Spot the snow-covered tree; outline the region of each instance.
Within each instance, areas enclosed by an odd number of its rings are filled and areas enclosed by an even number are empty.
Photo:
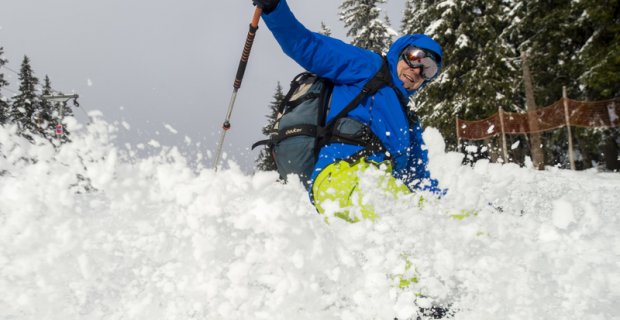
[[[583,100],[590,99],[600,99],[610,97],[600,93],[608,89],[612,92],[620,87],[616,80],[620,74],[620,63],[615,62],[617,73],[611,72],[612,78],[597,77],[614,69],[613,56],[620,57],[609,45],[612,38],[620,39],[614,32],[599,38],[607,30],[618,30],[617,24],[618,18],[611,18],[607,12],[618,12],[618,4],[612,5],[611,11],[608,5],[596,2],[584,1],[557,0],[552,1],[514,2],[509,12],[511,24],[507,28],[505,34],[518,52],[526,52],[534,80],[534,89],[537,106],[548,106],[562,97],[562,87],[566,86],[570,98]],[[597,161],[600,156],[598,146],[603,138],[601,130],[573,128],[573,137],[580,161],[577,166],[583,168],[591,167],[593,161]],[[546,158],[550,159],[549,164],[563,164],[567,166],[566,151],[568,147],[566,130],[557,130],[544,134]],[[609,82],[601,86],[588,87],[590,80],[597,78]],[[599,74],[597,70],[605,70]]]
[[[39,128],[44,136],[50,140],[54,139],[56,137],[55,132],[55,127],[58,118],[54,116],[58,111],[60,106],[56,103],[43,99],[43,97],[52,95],[53,89],[52,91],[51,82],[47,74],[44,79],[44,83],[42,88],[40,108],[37,110],[35,115],[36,123]]]
[[[340,20],[344,22],[346,28],[348,28],[347,36],[352,38],[351,43],[356,46],[364,48],[380,53],[386,52],[392,42],[392,37],[395,33],[386,22],[380,19],[381,10],[377,5],[386,2],[386,0],[344,0],[340,7],[341,11]]]
[[[18,95],[14,97],[10,115],[10,121],[17,123],[20,133],[26,137],[31,138],[30,133],[38,132],[38,128],[35,123],[33,117],[36,111],[40,106],[40,98],[36,91],[36,87],[38,83],[38,79],[34,75],[33,71],[30,65],[30,59],[25,55],[21,65],[19,75],[20,85]]]
[[[324,35],[327,36],[331,36],[332,32],[330,28],[323,22],[321,22],[321,31],[319,33]]]
[[[591,35],[579,53],[579,59],[584,65],[586,70],[580,77],[586,100],[604,100],[620,96],[620,46],[620,1],[609,1],[581,0],[577,6],[583,13],[580,23],[580,28],[584,30],[590,30]],[[605,162],[608,170],[620,170],[620,164],[618,154],[620,147],[620,127],[602,130],[601,137],[597,144],[600,145],[603,156],[600,160]]]
[[[68,117],[72,117],[74,114],[70,106],[68,106],[69,101],[55,101],[49,98],[50,96],[63,95],[63,92],[58,92],[52,89],[49,77],[46,76],[42,91],[41,98],[42,100],[41,107],[37,114],[39,114],[38,120],[42,124],[41,128],[45,130],[45,135],[48,139],[65,143],[70,141],[70,132],[68,131],[64,120]],[[58,134],[56,131],[56,125],[62,125],[62,133]],[[77,103],[74,99],[73,103],[77,106]],[[47,99],[42,98],[47,96]]]
[[[584,87],[586,98],[593,100],[602,100],[620,96],[620,50],[620,1],[609,1],[581,0],[576,5],[576,11],[583,13],[578,21],[580,30],[587,30],[589,37],[583,47],[578,51],[579,60],[583,62],[587,70],[579,79]]]
[[[405,8],[401,24],[401,31],[403,34],[422,33],[432,36],[435,35],[433,31],[434,25],[442,23],[441,16],[441,8],[449,7],[449,4],[444,4],[441,6],[438,5],[443,1],[429,0],[407,0],[405,4]]]
[[[262,128],[262,132],[265,136],[270,137],[273,135],[273,127],[278,114],[278,110],[283,101],[285,97],[281,86],[278,81],[276,88],[272,101],[269,106],[269,113],[267,116],[268,121],[266,125]],[[267,146],[261,150],[258,157],[256,161],[256,166],[257,170],[266,171],[271,171],[276,170],[276,165],[273,158],[271,154],[272,151],[270,147]]]
[[[454,122],[456,117],[467,119],[479,119],[497,113],[499,105],[506,109],[514,109],[517,105],[515,101],[516,88],[515,83],[520,76],[519,71],[514,65],[515,53],[508,44],[502,42],[500,36],[506,24],[501,15],[506,8],[501,2],[489,0],[466,0],[454,2],[436,1],[422,1],[410,0],[407,4],[402,27],[403,33],[423,33],[430,36],[440,43],[444,51],[442,72],[436,81],[425,88],[415,97],[415,108],[424,124],[438,128],[446,139],[449,147],[454,148],[456,144]]]
[[[510,5],[506,20],[510,22],[502,38],[511,44],[517,53],[526,52],[534,81],[534,86],[537,105],[546,106],[562,97],[562,87],[566,85],[572,97],[580,97],[579,79],[585,70],[579,58],[578,53],[591,36],[591,31],[580,27],[583,13],[576,1],[568,0],[556,0],[554,1],[522,1],[514,2]]]
[[[9,117],[9,109],[8,98],[2,94],[2,87],[6,86],[10,83],[4,79],[4,75],[2,72],[2,66],[8,62],[3,55],[3,47],[0,47],[0,126],[6,123]]]

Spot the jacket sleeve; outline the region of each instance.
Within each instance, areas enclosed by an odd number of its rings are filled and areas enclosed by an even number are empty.
[[[296,19],[285,0],[280,0],[278,5],[271,13],[262,15],[263,19],[286,55],[290,57],[305,69],[322,77],[327,78],[338,84],[352,84],[369,78],[381,65],[381,58],[372,52],[317,33],[311,32]]]

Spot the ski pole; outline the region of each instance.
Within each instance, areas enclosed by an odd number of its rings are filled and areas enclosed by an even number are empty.
[[[250,53],[258,26],[262,9],[257,6],[252,19],[246,39],[233,86],[233,91],[226,116],[222,126],[222,130],[218,145],[214,168],[217,171],[222,152],[224,139],[227,132],[231,128],[230,120],[232,113],[235,100],[242,81],[249,57]]]

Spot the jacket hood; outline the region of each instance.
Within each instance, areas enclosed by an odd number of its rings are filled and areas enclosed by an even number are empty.
[[[401,37],[391,45],[387,54],[387,58],[390,68],[393,82],[406,96],[410,96],[414,94],[428,83],[433,80],[438,76],[442,69],[443,53],[441,46],[434,40],[428,36],[421,34],[414,34],[410,35],[406,35]],[[408,90],[403,87],[402,83],[398,77],[396,66],[397,66],[401,52],[410,45],[411,45],[434,52],[439,58],[438,65],[439,69],[436,76],[431,79],[424,81],[421,86],[414,90]]]

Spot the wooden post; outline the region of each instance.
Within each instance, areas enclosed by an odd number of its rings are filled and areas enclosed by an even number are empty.
[[[506,142],[505,131],[502,106],[501,108],[501,105],[498,109],[499,116],[501,129],[502,141],[503,157],[504,163],[508,163],[508,155]]]
[[[541,146],[541,139],[539,131],[538,119],[535,112],[537,108],[535,101],[532,77],[530,71],[527,61],[527,57],[525,52],[521,52],[523,75],[527,110],[530,135],[530,151],[534,168],[540,170],[544,170],[544,155]]]
[[[565,120],[567,129],[568,141],[569,146],[568,149],[569,158],[571,169],[572,170],[576,170],[573,151],[573,147],[572,134],[570,123],[570,117],[568,109],[568,102],[566,86],[563,86],[563,100],[565,115]]]

